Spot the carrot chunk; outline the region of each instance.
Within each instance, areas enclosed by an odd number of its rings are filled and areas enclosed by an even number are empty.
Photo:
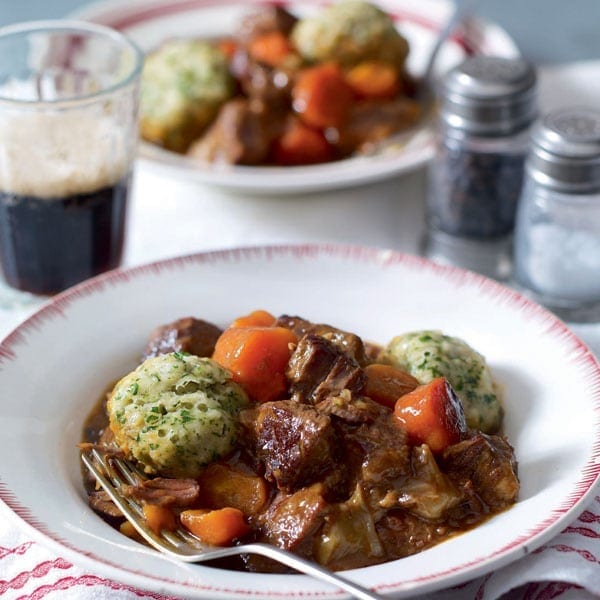
[[[199,479],[202,504],[214,509],[229,506],[239,509],[246,515],[258,514],[266,505],[269,498],[269,489],[267,483],[262,477],[241,471],[220,463],[213,463],[204,470]]]
[[[181,524],[194,534],[203,542],[207,544],[219,546],[229,546],[236,540],[241,538],[249,532],[250,528],[244,520],[244,514],[238,509],[230,507],[226,507],[221,509],[207,511],[203,509],[195,509],[183,511],[180,516]]]
[[[255,37],[249,42],[247,50],[250,57],[257,61],[261,62],[272,67],[277,67],[283,65],[288,58],[294,54],[294,50],[293,46],[287,37],[281,31],[271,31],[259,35]]]
[[[142,541],[143,539],[133,525],[129,521],[125,521],[120,524],[119,529],[120,533],[130,538],[134,539],[138,541]]]
[[[276,319],[270,312],[260,309],[258,309],[246,315],[239,317],[232,322],[230,326],[236,328],[245,327],[262,326],[266,327],[275,325]]]
[[[354,94],[341,69],[335,63],[324,63],[317,66],[306,68],[299,72],[292,88],[292,100],[293,108],[307,125],[321,129],[332,127],[340,127],[347,119],[350,108],[354,98]]]
[[[238,43],[232,38],[223,38],[218,41],[218,47],[228,60],[231,60],[234,56],[238,49]]]
[[[407,373],[397,368],[390,365],[374,363],[366,366],[364,370],[367,377],[367,381],[363,393],[376,402],[388,407],[393,410],[398,399],[419,386],[419,381]]]
[[[240,384],[255,402],[264,402],[281,398],[287,388],[285,372],[294,345],[298,340],[297,335],[287,328],[279,327],[245,327],[226,329],[217,340],[213,355],[213,359],[232,372],[234,380]]]
[[[346,73],[346,79],[357,97],[364,99],[387,99],[392,98],[398,94],[400,89],[400,83],[397,70],[392,66],[386,63],[378,61],[364,61],[355,66]]]
[[[149,528],[157,535],[163,530],[173,531],[177,525],[176,519],[173,512],[169,508],[154,504],[144,504],[143,509],[144,517]]]
[[[327,162],[333,159],[333,148],[326,138],[322,131],[314,129],[295,119],[288,124],[280,137],[275,140],[272,151],[273,159],[276,164],[284,166],[305,165]]]
[[[426,443],[434,453],[439,453],[450,445],[459,441],[462,433],[466,432],[467,428],[463,408],[461,403],[453,389],[445,378],[439,377],[426,384],[420,386],[397,400],[394,410],[394,415],[398,422],[407,429],[409,443],[416,445]]]

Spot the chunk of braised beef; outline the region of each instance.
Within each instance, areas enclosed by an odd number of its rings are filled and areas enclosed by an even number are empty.
[[[380,540],[385,549],[386,560],[390,560],[405,557],[419,552],[435,544],[448,536],[450,529],[444,524],[436,525],[402,510],[390,510],[376,524],[376,530]]]
[[[293,330],[299,338],[308,333],[312,333],[325,338],[332,342],[345,353],[354,359],[360,366],[364,366],[371,361],[367,356],[365,346],[361,338],[357,335],[353,333],[344,331],[326,324],[316,324],[296,316],[282,315],[277,320],[276,325]]]
[[[314,536],[318,534],[330,510],[331,505],[325,499],[325,490],[320,482],[315,484],[302,488],[291,494],[280,492],[265,512],[258,518],[256,523],[259,533],[258,537],[259,541],[266,542],[291,551],[301,556],[312,558]]]
[[[220,328],[206,321],[190,317],[185,317],[156,328],[151,334],[143,355],[143,359],[173,352],[185,352],[202,357],[211,357],[216,341],[222,332]]]
[[[478,432],[471,437],[447,448],[443,453],[441,460],[442,468],[449,478],[459,485],[464,486],[471,483],[475,492],[485,504],[495,511],[503,509],[511,505],[516,501],[519,491],[518,468],[513,448],[503,436],[497,435],[489,435]]]
[[[269,111],[262,101],[254,102],[245,98],[235,98],[224,104],[215,120],[206,133],[190,147],[188,154],[191,158],[215,163],[249,165],[254,165],[265,161],[269,153],[273,141],[282,130],[285,122],[285,115],[275,111]]]
[[[275,324],[276,326],[283,327],[290,329],[300,338],[310,331],[310,330],[315,324],[301,317],[284,314],[278,317]]]
[[[318,324],[313,328],[312,332],[330,341],[339,348],[347,355],[351,357],[361,366],[366,366],[369,361],[367,358],[364,345],[360,337],[355,334],[342,331],[326,325]]]
[[[336,433],[328,416],[320,413],[312,407],[289,400],[262,403],[256,411],[253,425],[254,431],[253,436],[256,446],[256,453],[263,465],[265,479],[274,483],[278,489],[289,492],[313,482],[335,467]]]
[[[295,61],[290,59],[289,63],[276,67],[267,65],[252,58],[245,48],[242,46],[237,48],[230,62],[230,70],[237,80],[241,93],[251,101],[251,106],[256,110],[261,108],[257,101],[262,102],[265,110],[261,111],[265,117],[277,117],[277,122],[281,122],[285,118],[290,116],[289,109],[296,65]]]
[[[316,405],[317,410],[331,416],[333,425],[340,433],[344,466],[348,472],[349,486],[360,484],[365,492],[369,506],[375,510],[381,510],[381,501],[389,491],[411,474],[411,458],[405,430],[397,426],[390,410],[366,397],[353,396],[348,393],[343,393],[338,396],[330,396],[324,401]]]
[[[459,529],[463,529],[471,527],[483,521],[490,514],[491,510],[483,501],[476,492],[471,480],[463,480],[460,484],[460,491],[462,495],[461,501],[453,508],[448,512],[446,521],[449,527]]]
[[[199,484],[195,479],[187,478],[167,478],[155,477],[157,478],[147,480],[134,485],[126,485],[122,487],[123,493],[127,496],[136,500],[151,504],[162,506],[173,506],[182,508],[191,506],[199,497]]]
[[[248,408],[242,409],[238,416],[238,420],[241,426],[238,433],[238,446],[242,451],[247,462],[253,471],[264,476],[264,466],[257,456],[257,450],[258,446],[257,439],[257,430],[256,426],[260,405],[252,405]]]
[[[373,422],[364,423],[352,428],[344,426],[346,433],[345,442],[348,456],[356,455],[357,449],[362,459],[356,476],[365,490],[366,499],[370,507],[374,510],[380,510],[382,501],[389,492],[411,475],[410,449],[407,443],[404,432],[395,425],[389,415],[383,415]]]
[[[316,404],[324,400],[330,395],[339,395],[343,390],[347,390],[351,393],[360,393],[366,383],[366,376],[357,362],[341,350],[337,345],[321,336],[309,332],[301,338],[289,361],[286,375],[291,384],[290,391],[293,400],[303,403]]]
[[[280,32],[287,36],[291,31],[297,21],[297,18],[281,6],[273,5],[264,5],[258,10],[250,13],[243,17],[235,34],[237,39],[244,43],[248,42],[259,35],[275,31]]]
[[[384,348],[380,345],[372,342],[365,341],[364,343],[365,357],[368,364],[372,363],[377,362],[378,358]]]

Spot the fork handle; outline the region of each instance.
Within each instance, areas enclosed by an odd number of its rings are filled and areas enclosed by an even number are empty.
[[[323,568],[317,564],[306,560],[298,556],[276,547],[267,544],[255,543],[255,544],[244,544],[244,553],[256,553],[271,558],[292,568],[298,571],[331,584],[352,594],[352,596],[361,600],[382,600],[383,596],[379,595],[360,585],[340,576],[333,572]]]

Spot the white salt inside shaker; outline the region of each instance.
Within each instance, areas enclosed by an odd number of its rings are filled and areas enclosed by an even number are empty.
[[[514,275],[516,283],[523,287],[537,300],[566,320],[577,321],[600,321],[600,112],[585,108],[572,108],[552,112],[540,120],[533,129],[531,148],[527,161],[525,183],[518,208],[514,250]]]

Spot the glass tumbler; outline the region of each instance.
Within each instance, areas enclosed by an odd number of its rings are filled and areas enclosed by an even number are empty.
[[[118,266],[123,252],[127,204],[132,168],[138,137],[139,82],[144,57],[137,47],[120,33],[105,27],[77,21],[56,20],[25,23],[0,29],[0,263],[5,281],[12,288],[42,295],[53,294],[83,280]]]
[[[538,121],[533,129],[531,146],[526,165],[526,180],[519,203],[514,244],[514,282],[535,299],[566,320],[574,322],[600,322],[600,111],[586,107],[567,107],[548,114]]]

